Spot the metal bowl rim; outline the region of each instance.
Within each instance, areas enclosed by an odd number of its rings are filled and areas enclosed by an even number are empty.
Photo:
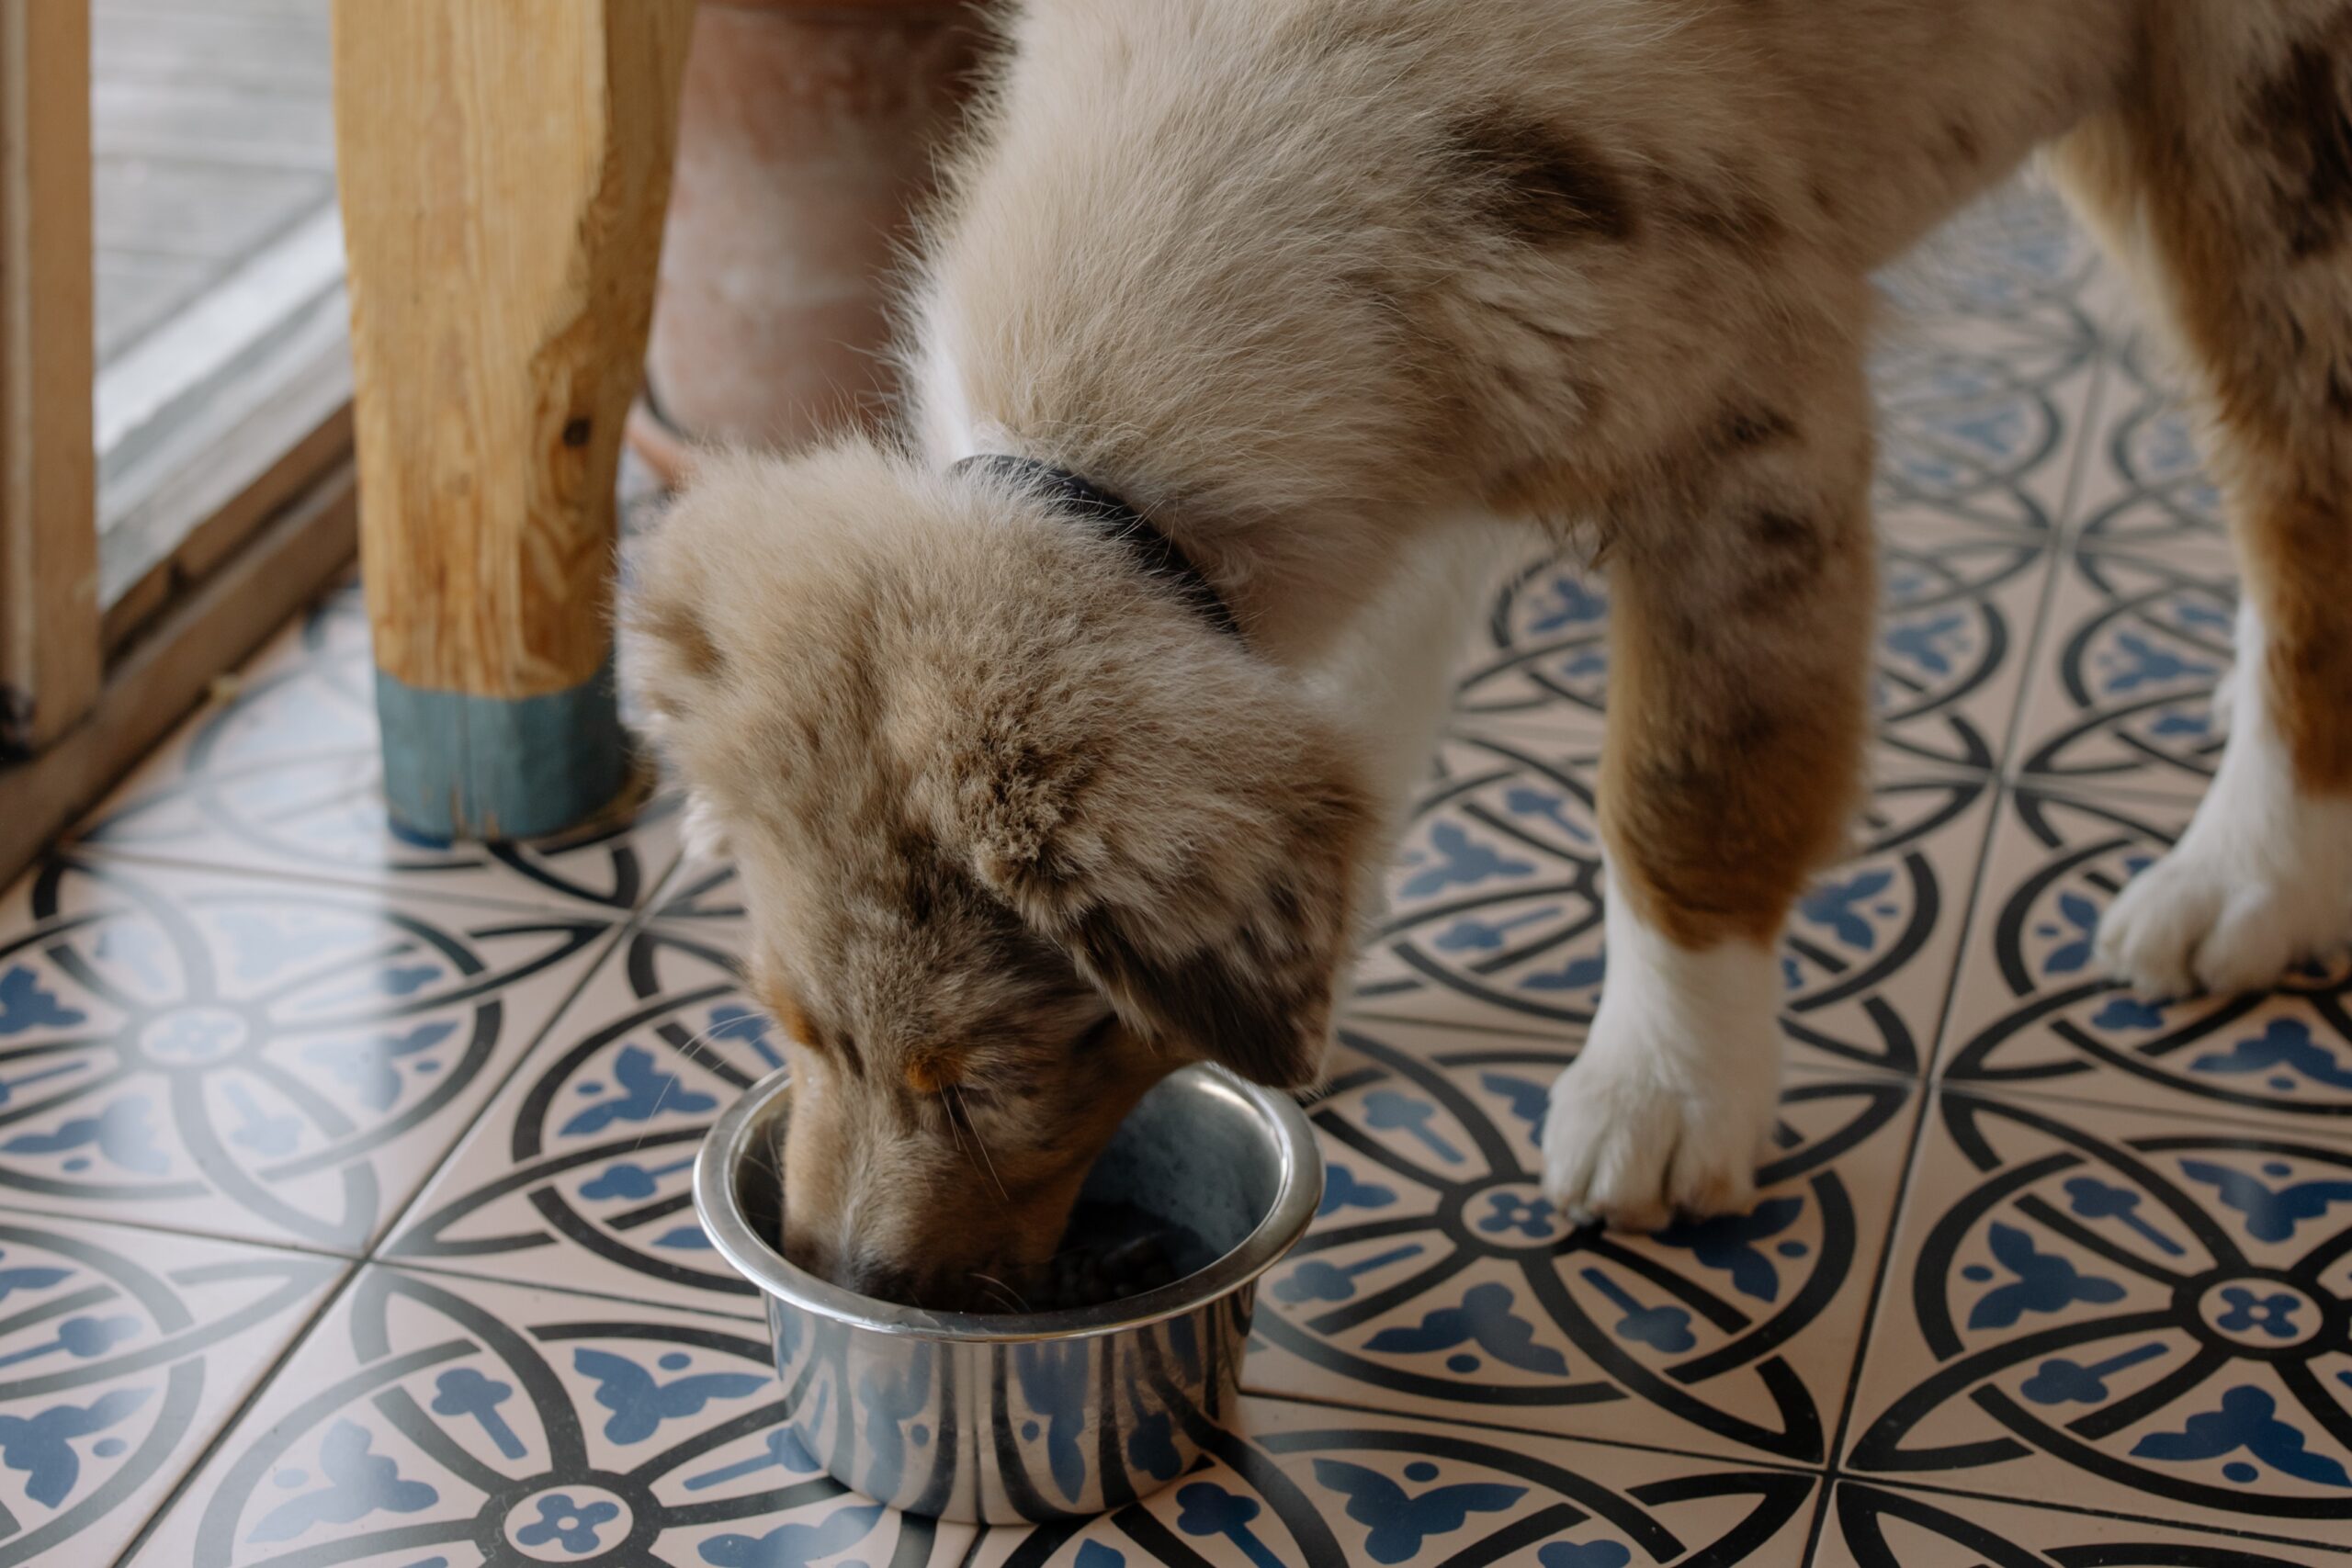
[[[1261,1221],[1240,1242],[1206,1267],[1158,1290],[1091,1307],[1020,1314],[938,1312],[886,1302],[843,1289],[793,1266],[752,1228],[735,1196],[733,1179],[762,1111],[790,1086],[791,1068],[780,1068],[752,1085],[710,1128],[696,1156],[692,1187],[695,1213],[714,1247],[736,1271],[767,1297],[812,1314],[878,1335],[979,1344],[1089,1338],[1148,1325],[1189,1314],[1252,1282],[1283,1257],[1305,1233],[1320,1201],[1323,1181],[1321,1155],[1302,1109],[1287,1096],[1248,1082],[1212,1063],[1179,1069],[1197,1073],[1247,1101],[1273,1141],[1279,1168],[1274,1195]]]

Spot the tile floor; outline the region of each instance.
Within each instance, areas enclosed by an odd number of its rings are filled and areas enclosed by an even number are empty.
[[[1246,1428],[1158,1498],[1079,1529],[986,1532],[888,1515],[833,1486],[782,1432],[753,1303],[692,1222],[685,1161],[720,1104],[777,1060],[729,965],[741,930],[726,875],[681,874],[668,819],[524,848],[435,850],[388,835],[377,806],[363,628],[348,594],[322,605],[0,903],[0,1562],[227,1564],[2227,1564],[2346,1562],[2352,1529],[2352,966],[2310,970],[2265,998],[2143,1006],[2099,978],[2086,942],[2102,904],[2183,825],[2217,751],[2208,697],[2227,659],[2233,589],[2212,494],[2108,276],[2047,197],[2007,192],[1890,280],[1882,503],[1888,545],[1875,805],[1854,854],[1805,898],[1784,945],[1791,1072],[1778,1155],[1752,1213],[1637,1240],[1560,1229],[1532,1186],[1543,1086],[1576,1049],[1603,977],[1591,795],[1603,694],[1606,586],[1555,567],[1517,581],[1481,629],[1317,1120],[1331,1160],[1323,1214],[1262,1292]]]

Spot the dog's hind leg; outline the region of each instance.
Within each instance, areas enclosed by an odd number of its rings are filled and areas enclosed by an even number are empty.
[[[2267,986],[2298,959],[2330,953],[2352,931],[2352,6],[2340,0],[2211,0],[2170,7],[2152,25],[2143,78],[2120,108],[2075,133],[2058,152],[2058,169],[2075,198],[2162,308],[2193,377],[2209,426],[2208,457],[2223,491],[2244,576],[2231,737],[2211,790],[2174,852],[2131,884],[2108,912],[2099,942],[2109,966],[2148,994],[2226,993]]]
[[[1651,468],[1675,479],[1608,519],[1611,605],[1609,716],[1600,802],[1610,881],[1604,994],[1583,1050],[1553,1090],[1544,1137],[1545,1191],[1566,1212],[1635,1228],[1744,1207],[1774,1118],[1780,1066],[1778,933],[1809,874],[1843,844],[1860,778],[1873,605],[1869,405],[1858,343],[1860,300],[1801,345],[1778,344],[1687,449]]]

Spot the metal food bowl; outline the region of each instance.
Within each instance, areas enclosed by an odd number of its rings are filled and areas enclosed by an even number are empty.
[[[1055,1521],[1120,1507],[1179,1476],[1234,1412],[1258,1279],[1304,1235],[1321,1198],[1322,1163],[1306,1117],[1292,1100],[1210,1066],[1191,1066],[1168,1077],[1128,1116],[1086,1180],[1084,1199],[1127,1202],[1195,1234],[1205,1245],[1192,1271],[1167,1286],[1097,1306],[1032,1314],[938,1313],[857,1295],[794,1267],[779,1253],[781,1195],[775,1154],[791,1110],[788,1071],[764,1077],[714,1125],[695,1162],[693,1198],[703,1226],[720,1254],[763,1293],[788,1422],[802,1445],[846,1485],[898,1508],[964,1522]]]

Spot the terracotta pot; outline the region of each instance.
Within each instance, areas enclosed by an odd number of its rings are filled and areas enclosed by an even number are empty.
[[[684,86],[674,175],[647,369],[646,395],[631,423],[632,438],[654,468],[674,478],[684,435],[792,446],[876,413],[891,389],[878,353],[885,342],[885,278],[909,232],[910,213],[928,192],[940,139],[952,130],[978,44],[966,6],[903,0],[774,0],[706,4],[699,6]]]

